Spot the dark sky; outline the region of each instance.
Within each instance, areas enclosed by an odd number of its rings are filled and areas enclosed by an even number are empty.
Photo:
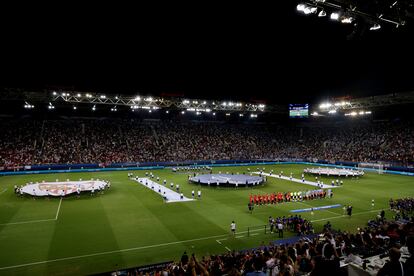
[[[413,27],[397,28],[384,26],[379,32],[368,31],[349,40],[349,36],[355,28],[322,18],[301,15],[296,12],[296,1],[285,1],[286,3],[275,6],[255,6],[239,4],[233,6],[197,7],[169,7],[155,8],[148,12],[137,8],[128,14],[118,13],[116,9],[110,13],[91,12],[59,13],[40,15],[32,20],[8,29],[3,35],[1,86],[39,89],[59,87],[80,90],[93,90],[126,94],[174,94],[192,97],[231,99],[262,99],[271,102],[307,102],[340,95],[361,96],[414,89],[414,80],[411,68],[414,60],[411,40]]]

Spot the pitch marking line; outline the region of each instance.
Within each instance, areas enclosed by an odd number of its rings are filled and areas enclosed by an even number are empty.
[[[1,192],[0,193],[1,194],[3,194],[6,190],[7,192],[7,188],[6,188]]]
[[[336,219],[339,218],[348,217],[348,215],[341,215],[337,216],[328,218],[319,219],[315,220],[310,221],[312,222],[316,222],[320,221]],[[387,210],[385,209],[376,209],[378,210],[374,210],[362,212],[356,213],[351,216],[354,216],[364,214],[375,212],[378,212],[382,210]]]
[[[31,223],[35,223],[51,221],[55,221],[57,219],[43,219],[41,220],[33,220],[29,221],[15,222],[8,223],[2,224],[0,224],[0,226],[15,225],[26,224]]]
[[[61,202],[62,204],[62,198],[61,198],[59,203],[55,218],[51,219],[32,220],[28,221],[15,222],[0,224],[0,226],[17,225],[23,224],[36,223],[52,221],[56,221],[60,212]]]
[[[216,240],[217,243],[222,244],[220,240]]]
[[[239,236],[234,237],[237,239],[238,238],[243,238],[245,236],[243,235]]]
[[[58,216],[59,214],[62,201],[62,197],[61,196],[60,200],[56,214],[55,219],[56,221],[58,218]]]
[[[229,236],[228,232],[227,234],[218,235],[212,236],[193,239],[180,241],[177,241],[152,245],[130,248],[115,250],[103,252],[88,254],[76,256],[68,257],[36,262],[28,263],[17,265],[2,267],[0,267],[0,270],[6,270],[10,269],[30,266],[57,262],[84,258],[98,256],[107,255],[117,253],[127,252],[159,247],[172,245],[192,242],[218,238],[223,237]],[[260,228],[255,230],[250,230],[250,232],[258,230],[262,231]],[[249,231],[242,231],[238,233],[246,233]],[[229,251],[232,251],[228,248],[225,248]],[[220,239],[223,240],[225,239]]]
[[[226,246],[225,247],[230,253],[231,251],[231,249]]]
[[[258,233],[255,233],[251,234],[251,236],[255,236],[260,234]]]

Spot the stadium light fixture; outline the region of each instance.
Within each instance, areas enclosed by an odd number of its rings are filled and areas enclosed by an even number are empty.
[[[381,28],[381,25],[379,24],[374,24],[371,28],[370,26],[370,30],[377,30]]]
[[[81,97],[81,94],[79,93],[78,92],[77,97]]]
[[[27,109],[32,109],[36,106],[30,104],[27,102],[25,102],[24,108]]]
[[[181,111],[181,114],[185,114],[185,111]]]
[[[48,109],[51,110],[55,109],[55,106],[52,105],[51,102],[49,102]]]
[[[206,104],[208,103],[205,101],[203,101],[204,106]]]
[[[149,113],[152,113],[152,110],[149,110]]]
[[[352,17],[344,17],[341,19],[341,23],[348,24],[352,23],[354,20]]]
[[[323,10],[321,10],[318,15],[318,17],[325,17],[326,16],[326,12]]]
[[[339,18],[339,13],[335,12],[333,12],[332,14],[331,12],[330,19],[334,20],[338,20]]]
[[[338,112],[334,109],[333,110],[329,110],[328,113],[330,114],[334,114]]]
[[[166,110],[166,114],[169,114],[169,112],[170,111]]]
[[[95,111],[96,110],[96,106],[95,104],[92,108],[92,111]]]
[[[239,114],[239,117],[243,117],[244,115],[243,114]]]
[[[55,91],[54,90],[52,94],[55,96],[57,95],[57,92]]]
[[[145,101],[152,102],[153,100],[153,98],[151,97],[149,97],[145,99]]]
[[[141,97],[139,96],[137,96],[137,98],[136,96],[134,100],[137,101],[141,101]]]
[[[189,100],[185,100],[184,99],[183,104],[189,104],[191,102]]]
[[[212,116],[216,116],[216,113],[215,112],[211,113],[214,115]]]
[[[257,118],[257,114],[250,114],[250,117],[253,118]]]
[[[320,114],[318,112],[314,112],[310,114],[313,116],[318,116]]]
[[[118,100],[119,99],[118,96],[115,96],[115,99]]]
[[[232,115],[229,113],[224,114],[227,116],[228,116]]]
[[[202,113],[200,112],[196,112],[196,115],[200,115]]]
[[[298,10],[296,11],[300,11],[303,12],[306,7],[306,5],[302,4],[298,4],[296,8]]]
[[[101,99],[105,99],[107,97],[105,95],[101,95],[100,97]]]
[[[372,114],[372,112],[370,111],[366,111],[365,114]]]
[[[198,104],[198,101],[193,101],[193,104]]]
[[[77,110],[77,107],[75,106],[73,106],[73,110]]]
[[[117,112],[117,106],[115,106],[111,108],[111,112]]]
[[[210,113],[211,111],[211,109],[207,108],[205,111],[205,112]]]
[[[193,108],[187,108],[187,111],[193,111],[191,112],[197,111]]]

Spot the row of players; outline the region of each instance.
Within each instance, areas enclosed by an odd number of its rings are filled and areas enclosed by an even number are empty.
[[[186,166],[184,167],[173,167],[172,170],[173,172],[182,171],[197,171],[201,170],[206,171],[212,171],[212,167],[206,166]]]
[[[327,192],[322,189],[318,190],[312,190],[304,192],[300,191],[301,192],[288,192],[284,193],[280,192],[276,193],[260,195],[250,195],[249,199],[249,203],[258,205],[267,204],[273,204],[285,202],[295,201],[299,201],[317,199],[324,198],[327,196]],[[330,190],[328,196],[331,197],[333,196],[333,192]]]

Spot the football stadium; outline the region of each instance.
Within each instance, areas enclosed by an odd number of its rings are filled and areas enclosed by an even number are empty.
[[[206,25],[202,14],[163,16],[158,6],[150,22],[165,22],[161,26],[143,27],[142,31],[123,29],[138,23],[125,23],[112,34],[111,28],[102,27],[104,42],[95,37],[100,30],[82,23],[80,28],[59,26],[66,19],[52,20],[59,28],[62,40],[49,33],[42,36],[35,20],[18,32],[25,50],[11,45],[19,39],[8,39],[0,82],[0,275],[248,275],[290,276],[305,275],[414,275],[414,78],[409,68],[414,61],[412,47],[403,47],[413,37],[414,7],[410,1],[374,1],[311,0],[307,1],[281,1],[279,15],[264,7],[257,11],[251,6],[243,8],[246,18],[255,19],[247,24],[232,10],[219,12],[214,8],[214,21]],[[133,33],[136,44],[123,40]],[[275,24],[285,27],[276,31]]]

